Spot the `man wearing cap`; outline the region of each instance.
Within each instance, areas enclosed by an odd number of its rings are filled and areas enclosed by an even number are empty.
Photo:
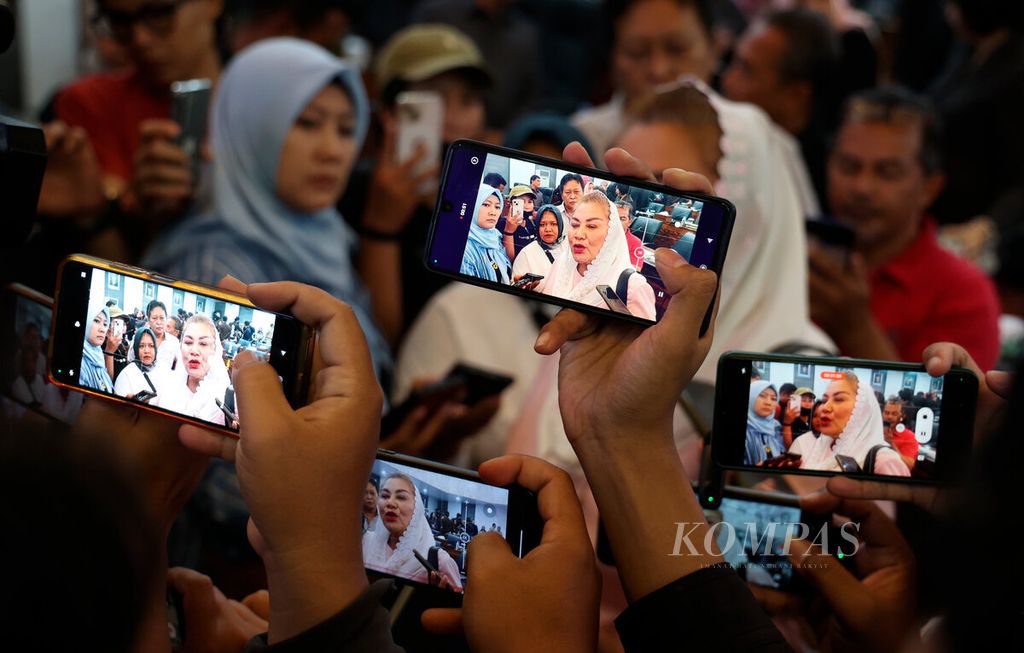
[[[793,419],[790,432],[793,440],[811,430],[810,426],[813,414],[813,410],[816,397],[813,390],[808,387],[799,387],[792,394],[800,397],[800,401],[799,416]],[[791,445],[791,441],[786,441],[787,448]]]
[[[529,186],[518,184],[513,187],[509,193],[509,206],[505,216],[499,219],[497,227],[503,235],[503,243],[510,260],[514,261],[519,252],[537,238],[537,227],[535,220],[536,195]],[[516,199],[522,200],[522,215],[518,213],[516,209]]]
[[[480,52],[468,37],[451,27],[437,24],[412,25],[397,33],[384,45],[377,58],[375,77],[382,101],[381,118],[385,133],[384,150],[370,171],[364,168],[355,170],[341,206],[342,214],[361,221],[353,224],[361,234],[359,272],[373,297],[398,303],[399,325],[391,335],[393,342],[411,324],[429,298],[447,282],[443,277],[424,273],[422,260],[432,214],[435,191],[425,195],[415,192],[408,173],[420,162],[416,156],[407,161],[395,161],[391,144],[395,142],[397,125],[395,107],[398,95],[405,91],[431,91],[441,96],[444,108],[443,133],[437,136],[445,143],[461,138],[481,140],[485,134],[486,122],[483,94],[493,80]],[[385,266],[380,261],[396,260],[398,266]]]

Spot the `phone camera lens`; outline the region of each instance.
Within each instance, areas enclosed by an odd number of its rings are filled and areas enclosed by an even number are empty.
[[[451,211],[453,207],[451,202],[446,200],[442,202],[442,210],[445,212],[449,212]]]

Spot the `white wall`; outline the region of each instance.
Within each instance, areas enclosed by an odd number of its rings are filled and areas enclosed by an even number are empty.
[[[17,0],[17,28],[16,45],[19,49],[21,68],[20,72],[25,114],[33,117],[56,90],[77,77],[77,63],[80,34],[79,18],[80,14],[80,0]]]

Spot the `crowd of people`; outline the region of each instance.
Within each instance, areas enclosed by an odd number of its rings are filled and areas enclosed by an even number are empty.
[[[92,0],[82,14],[82,42],[98,68],[58,89],[41,113],[49,156],[32,233],[26,243],[4,243],[4,276],[52,295],[58,261],[75,250],[243,294],[265,311],[289,311],[320,333],[310,401],[293,410],[264,354],[271,327],[166,303],[89,296],[80,385],[238,429],[238,439],[88,397],[71,431],[51,441],[36,423],[2,420],[11,436],[0,438],[0,500],[7,525],[0,552],[16,563],[0,594],[12,650],[66,650],[94,640],[123,651],[167,649],[166,587],[184,595],[187,646],[196,650],[442,650],[459,633],[473,650],[661,650],[670,642],[698,650],[978,650],[1019,642],[1019,572],[986,570],[936,554],[942,541],[972,543],[1020,506],[1014,470],[1022,441],[1004,410],[1022,396],[1009,371],[1020,366],[1024,287],[1015,255],[1024,217],[1018,115],[1024,103],[1024,10],[1013,0],[797,0],[518,0],[291,0]],[[973,473],[954,489],[836,477],[814,487],[771,470],[774,491],[803,493],[802,508],[856,521],[871,551],[849,569],[812,542],[793,543],[794,573],[809,579],[815,606],[744,583],[724,562],[690,485],[701,475],[705,428],[693,398],[714,384],[718,357],[732,350],[801,352],[924,363],[930,376],[964,365],[981,377]],[[820,387],[781,377],[753,379],[748,400],[746,458],[770,468],[785,460],[813,470],[868,469],[889,476],[919,476],[939,453],[914,435],[917,411],[942,399],[932,387],[879,392],[860,370]],[[530,288],[539,302],[458,282],[423,269],[442,162],[398,155],[399,99],[406,90],[436,94],[443,103],[442,145],[462,138],[494,143],[690,193],[718,195],[736,205],[737,219],[721,277],[687,264],[694,224],[711,209],[574,174],[513,173],[491,166],[478,180],[462,270],[481,279]],[[522,560],[511,554],[502,524],[429,512],[412,477],[378,475],[373,506],[367,484],[377,447],[478,469],[487,484],[523,486],[537,494],[545,536]],[[511,376],[507,390],[472,402],[459,393],[413,407],[381,434],[381,416],[460,363]],[[201,165],[194,169],[172,116],[171,82],[207,78],[214,86]],[[396,602],[388,583],[368,584],[365,568],[387,569],[462,593],[461,613],[437,609],[426,590]],[[658,321],[649,327],[552,308],[545,295],[608,308],[611,290],[632,316]],[[37,389],[44,336],[26,330],[17,359],[16,391]],[[807,238],[807,221],[837,225],[853,235],[840,247]],[[601,522],[617,564],[599,566],[593,554]],[[671,555],[680,523],[691,525],[692,555]],[[471,536],[462,561],[437,540]],[[53,624],[53,595],[75,604]],[[702,336],[699,328],[714,301],[714,325]],[[655,223],[682,237],[652,239]]]

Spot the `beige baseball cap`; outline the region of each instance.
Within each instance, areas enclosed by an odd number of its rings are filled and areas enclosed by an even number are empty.
[[[448,71],[459,69],[467,69],[477,72],[488,85],[494,80],[477,46],[463,33],[449,25],[428,23],[411,26],[398,32],[387,42],[378,55],[375,71],[378,87],[383,90],[393,81],[419,82]]]

